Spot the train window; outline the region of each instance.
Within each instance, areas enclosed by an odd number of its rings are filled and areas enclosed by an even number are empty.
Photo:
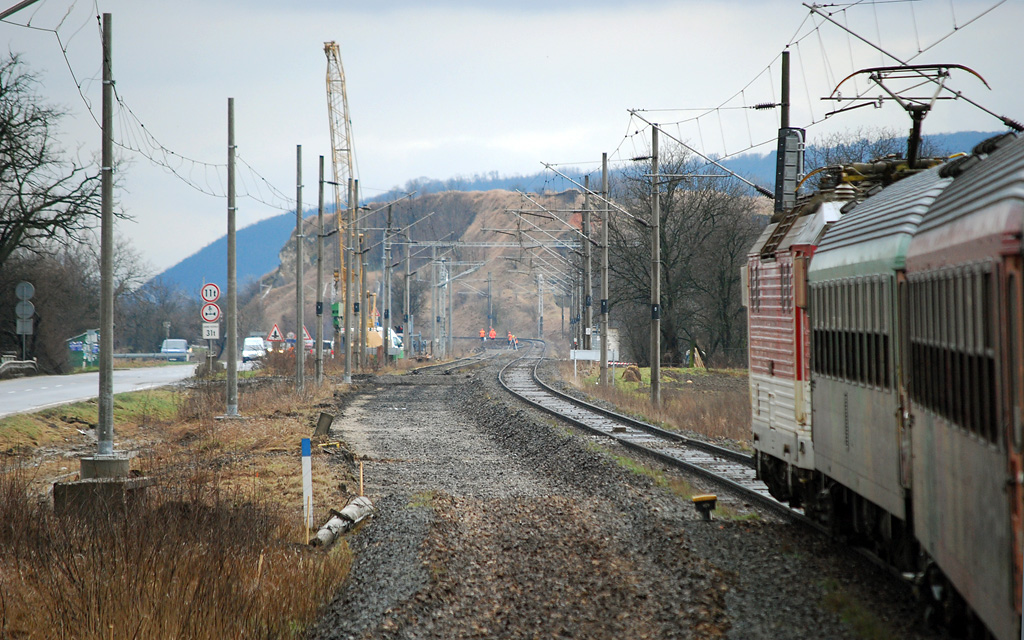
[[[756,312],[760,312],[759,297],[759,274],[760,270],[759,266],[755,264],[750,271],[750,281],[749,290],[750,300],[749,304],[752,311]]]

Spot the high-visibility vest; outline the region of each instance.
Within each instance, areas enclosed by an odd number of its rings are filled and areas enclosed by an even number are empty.
[[[480,337],[483,338],[486,336],[486,333],[484,329],[481,329],[479,333]]]
[[[496,331],[492,328],[489,335],[490,339],[492,339],[492,340],[496,338]]]

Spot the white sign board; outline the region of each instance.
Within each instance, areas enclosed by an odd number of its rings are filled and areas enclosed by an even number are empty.
[[[203,339],[211,340],[215,340],[219,339],[219,323],[203,323],[202,336]]]
[[[600,350],[591,349],[587,350],[578,349],[576,350],[570,350],[570,359],[575,360],[600,361]]]

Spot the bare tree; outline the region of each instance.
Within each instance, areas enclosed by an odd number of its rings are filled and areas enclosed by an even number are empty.
[[[907,150],[907,136],[898,129],[890,127],[860,127],[824,135],[805,148],[805,170],[809,173],[817,168],[857,162],[866,162],[889,156],[905,157]],[[923,136],[919,156],[924,157],[939,155],[942,151],[929,139]]]
[[[46,105],[34,91],[37,82],[34,76],[25,71],[18,56],[11,53],[0,65],[0,267],[18,249],[34,253],[53,247],[53,242],[64,243],[78,241],[82,233],[94,225],[100,213],[100,178],[93,164],[82,165],[64,158],[53,137],[53,129],[63,114],[56,108]]]
[[[667,176],[662,179],[660,232],[661,258],[661,322],[663,357],[670,362],[680,362],[691,342],[696,342],[711,355],[717,351],[741,347],[745,340],[744,319],[740,305],[740,266],[746,261],[746,252],[759,231],[756,203],[734,180],[713,178],[688,177],[700,172],[701,163],[679,147],[667,147],[659,158],[660,172]],[[610,247],[610,292],[612,305],[621,305],[620,314],[632,326],[649,318],[649,298],[651,274],[650,228],[626,216],[613,216],[609,227]],[[617,197],[641,220],[650,220],[650,164],[641,164],[626,172]],[[649,357],[645,332],[630,331],[626,334],[627,342],[633,336],[632,353],[642,362]]]

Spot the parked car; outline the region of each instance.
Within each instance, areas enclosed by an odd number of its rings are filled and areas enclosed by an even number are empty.
[[[243,363],[262,358],[266,355],[266,351],[263,339],[260,337],[248,337],[244,339],[241,354]]]
[[[165,339],[162,344],[161,351],[170,362],[176,360],[185,362],[189,361],[190,354],[190,350],[187,339]]]

